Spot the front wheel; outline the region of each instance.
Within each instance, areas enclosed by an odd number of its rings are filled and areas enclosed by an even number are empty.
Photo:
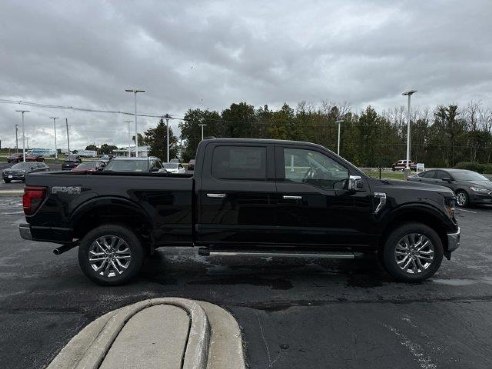
[[[443,248],[441,240],[437,233],[432,229],[424,224],[416,223],[409,223],[401,226],[396,229],[390,234],[385,243],[383,253],[383,259],[386,270],[397,280],[407,282],[420,282],[432,276],[439,268],[441,264],[443,256]]]
[[[469,198],[468,194],[464,191],[462,190],[460,190],[456,192],[456,204],[460,207],[467,207],[469,204]]]
[[[9,179],[4,179],[5,184],[6,183],[10,183],[12,181]]]
[[[126,283],[137,276],[142,266],[144,255],[144,251],[140,241],[136,235],[129,229],[120,225],[104,225],[96,228],[85,235],[81,241],[78,254],[79,264],[82,270],[87,277],[96,283],[102,285],[120,285]]]

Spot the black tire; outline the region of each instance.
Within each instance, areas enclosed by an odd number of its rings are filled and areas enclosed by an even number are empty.
[[[385,243],[383,253],[383,258],[385,269],[397,280],[405,282],[420,282],[434,275],[439,268],[441,264],[443,256],[443,248],[441,240],[439,236],[432,228],[420,223],[406,223],[397,228],[390,234]],[[417,251],[422,244],[426,245],[419,251]],[[413,243],[413,247],[403,248]],[[406,267],[407,263],[411,263]]]
[[[4,179],[5,184],[6,183],[10,183],[12,181],[9,179]]]
[[[458,207],[468,207],[470,203],[469,202],[469,197],[465,190],[459,190],[457,191],[456,192],[456,203]]]
[[[145,253],[138,237],[129,229],[123,226],[114,224],[109,224],[100,226],[87,233],[81,241],[78,253],[78,258],[80,267],[85,275],[94,282],[100,285],[112,286],[125,284],[138,275],[141,269],[143,262]],[[91,261],[89,257],[91,250],[93,258]],[[96,270],[99,266],[101,270]],[[93,253],[101,254],[100,256]]]

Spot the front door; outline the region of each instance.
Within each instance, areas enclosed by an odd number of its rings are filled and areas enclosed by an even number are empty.
[[[350,174],[350,169],[326,153],[310,148],[301,148],[285,146],[276,146],[277,194],[277,235],[279,243],[298,245],[345,247],[349,245],[365,246],[372,241],[369,228],[372,205],[372,200],[366,183],[364,189],[359,192],[348,192],[347,187]]]

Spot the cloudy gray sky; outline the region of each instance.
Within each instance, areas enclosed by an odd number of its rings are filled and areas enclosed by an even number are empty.
[[[94,1],[0,0],[0,99],[30,101],[38,103],[133,112],[133,97],[123,90],[130,88],[146,89],[146,93],[138,95],[139,112],[159,115],[168,113],[180,117],[190,108],[224,109],[234,102],[245,101],[258,107],[267,104],[275,108],[286,102],[294,106],[302,100],[316,105],[322,101],[347,102],[357,111],[370,104],[379,110],[397,107],[406,104],[400,92],[410,88],[419,90],[412,101],[416,107],[433,107],[440,104],[465,104],[472,100],[492,108],[492,0],[365,1],[361,0],[286,1],[168,1],[164,0],[116,1]],[[0,137],[3,147],[15,145],[15,124],[21,121],[16,109],[26,109],[26,132],[31,147],[53,147],[53,124],[50,116],[60,117],[57,131],[59,147],[66,147],[64,119],[68,118],[71,130],[72,148],[79,148],[93,142],[99,145],[106,142],[124,145],[127,141],[127,115],[87,113],[0,103]],[[139,132],[156,125],[156,119],[139,118]]]

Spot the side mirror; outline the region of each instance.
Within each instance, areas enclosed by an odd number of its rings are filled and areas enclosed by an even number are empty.
[[[347,189],[352,192],[355,192],[364,188],[363,182],[361,176],[350,176],[349,179],[348,183],[348,187]]]

